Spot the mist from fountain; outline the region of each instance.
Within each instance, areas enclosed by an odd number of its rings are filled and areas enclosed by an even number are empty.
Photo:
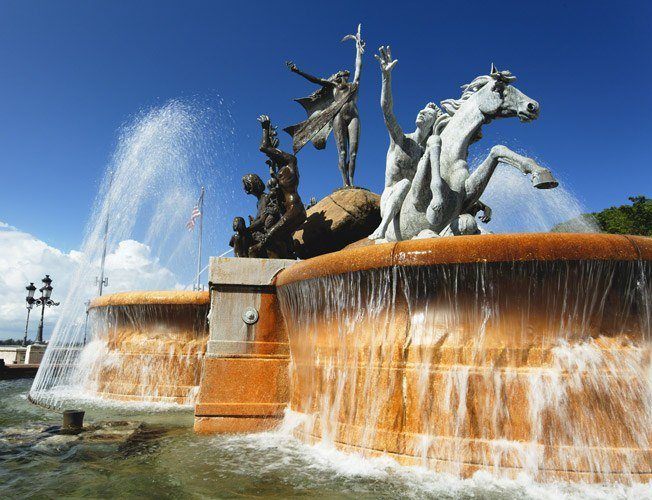
[[[481,224],[483,228],[495,233],[542,232],[550,231],[557,224],[565,223],[564,232],[594,233],[600,231],[596,223],[588,217],[582,217],[587,211],[562,178],[558,187],[545,190],[533,189],[529,179],[514,168],[500,163],[497,169],[482,197],[483,201],[493,209],[492,221],[488,225]]]
[[[145,244],[151,252],[152,260],[138,276],[147,278],[145,283],[135,282],[129,269],[117,267],[110,279],[110,292],[116,292],[135,287],[143,289],[180,289],[193,282],[195,270],[196,234],[187,232],[185,225],[203,185],[210,194],[206,198],[203,210],[212,214],[204,228],[205,243],[216,244],[216,234],[223,234],[225,228],[218,227],[228,193],[211,181],[216,177],[215,169],[223,166],[220,175],[221,180],[228,179],[234,157],[232,147],[233,125],[228,109],[223,103],[215,110],[194,102],[172,100],[161,106],[142,112],[120,130],[116,151],[107,166],[86,228],[72,284],[62,303],[62,311],[49,341],[49,345],[30,392],[31,399],[43,405],[59,408],[61,401],[58,394],[85,393],[89,391],[88,360],[98,357],[88,351],[105,349],[101,340],[90,338],[84,347],[84,341],[92,333],[85,328],[86,313],[85,302],[98,294],[94,280],[99,274],[107,216],[109,220],[107,269],[111,272],[111,252],[126,245],[139,245],[132,240]],[[85,360],[84,365],[80,371],[80,360]]]

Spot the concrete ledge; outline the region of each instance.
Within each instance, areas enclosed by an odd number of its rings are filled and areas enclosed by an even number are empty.
[[[5,365],[2,359],[0,362],[0,380],[9,380],[23,378],[34,378],[40,366],[37,364],[19,364]]]
[[[281,418],[287,405],[286,403],[254,403],[250,404],[236,403],[217,403],[201,404],[196,404],[195,414],[204,417],[222,417],[229,416],[234,418],[251,417],[265,418],[272,417]]]
[[[298,261],[293,260],[277,259],[241,258],[211,257],[210,261],[209,278],[209,284],[212,286],[234,285],[241,286],[271,285],[275,276],[282,270]]]
[[[195,417],[194,431],[199,434],[214,434],[219,433],[230,434],[241,433],[262,432],[271,430],[279,426],[281,418],[268,417],[264,418],[254,417],[243,418],[225,417]]]
[[[501,262],[604,260],[625,261],[652,260],[652,238],[627,235],[564,233],[520,233],[446,237],[412,240],[380,244],[372,244],[351,248],[302,261],[278,275],[277,286],[320,277],[394,266],[429,266],[439,264],[455,264]]]

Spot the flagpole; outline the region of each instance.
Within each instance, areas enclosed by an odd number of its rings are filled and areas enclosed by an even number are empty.
[[[201,290],[200,286],[201,276],[202,247],[203,219],[204,212],[203,208],[204,198],[204,188],[202,185],[201,190],[199,208],[200,213],[199,220],[198,242],[197,265],[197,273],[196,290]]]
[[[108,278],[105,277],[105,263],[108,243],[109,223],[110,207],[109,203],[110,199],[112,185],[114,178],[115,171],[110,171],[109,183],[107,193],[107,201],[106,216],[104,228],[102,256],[100,266],[100,276],[98,282],[98,296],[102,296],[104,286],[108,286]]]
[[[103,248],[100,267],[100,274],[98,286],[98,296],[102,296],[103,290],[105,283],[105,275],[104,277],[105,269],[105,262],[107,250],[108,240],[109,220],[109,216],[107,212],[104,230],[103,244]]]

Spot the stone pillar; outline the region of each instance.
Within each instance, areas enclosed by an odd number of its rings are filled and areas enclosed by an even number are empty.
[[[27,346],[26,350],[25,359],[25,364],[40,364],[44,355],[47,345],[45,344],[34,344]]]
[[[222,433],[262,431],[275,427],[281,420],[289,398],[289,379],[288,375],[289,349],[287,335],[278,307],[274,278],[280,271],[296,262],[292,260],[240,258],[213,258],[210,262],[209,281],[210,291],[209,338],[195,411],[195,431],[199,433]]]

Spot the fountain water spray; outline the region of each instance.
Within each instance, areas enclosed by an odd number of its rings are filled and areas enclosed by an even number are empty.
[[[578,232],[585,233],[600,232],[596,222],[584,215],[588,211],[570,190],[567,184],[562,181],[557,188],[548,190],[534,190],[526,176],[506,165],[499,165],[483,196],[483,201],[493,209],[492,221],[482,227],[494,233],[537,232],[546,232],[558,224],[564,224],[564,232]]]
[[[60,407],[62,393],[85,393],[91,389],[78,371],[80,357],[89,357],[82,350],[98,349],[98,343],[94,338],[84,347],[85,300],[94,296],[93,278],[100,267],[99,295],[104,285],[104,262],[112,277],[112,291],[140,289],[179,289],[194,278],[193,239],[184,226],[200,188],[205,185],[210,195],[207,199],[213,222],[204,232],[215,233],[221,212],[215,200],[223,200],[228,193],[217,192],[211,181],[216,163],[226,167],[234,159],[229,147],[233,130],[228,110],[219,107],[216,111],[191,103],[173,100],[160,107],[141,113],[121,130],[116,150],[108,166],[87,225],[72,285],[63,303],[63,311],[54,329],[44,358],[30,392],[31,399],[46,406]],[[225,168],[222,177],[227,176],[231,169]]]

